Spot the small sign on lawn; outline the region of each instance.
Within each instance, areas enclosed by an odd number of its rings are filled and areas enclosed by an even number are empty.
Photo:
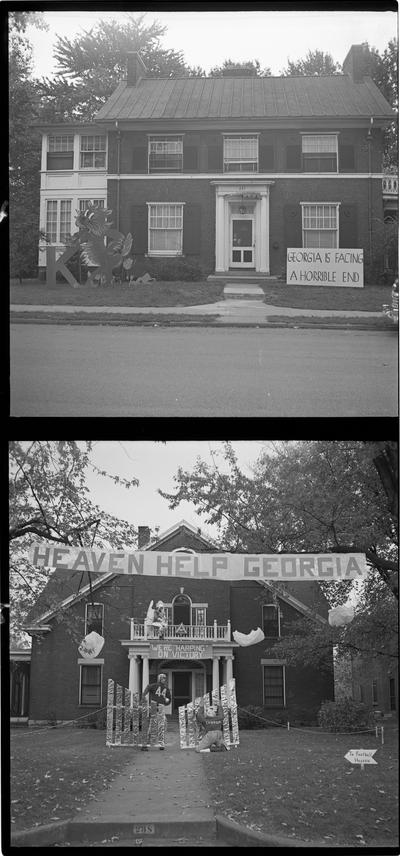
[[[363,769],[365,764],[378,764],[372,757],[377,750],[375,749],[368,750],[362,749],[356,749],[354,750],[350,750],[345,756],[346,760],[353,764],[361,764],[361,769]]]

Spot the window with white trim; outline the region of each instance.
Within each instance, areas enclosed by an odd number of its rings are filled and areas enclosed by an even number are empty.
[[[104,612],[104,604],[100,603],[87,603],[85,606],[85,636],[93,631],[97,632],[101,636],[103,636]]]
[[[177,256],[182,254],[183,238],[183,203],[148,203],[149,216],[148,220],[149,226],[148,250],[148,255]]]
[[[100,706],[102,699],[102,665],[96,664],[80,665],[80,699],[79,703],[82,705],[89,705]]]
[[[206,607],[193,607],[193,624],[197,626],[206,627]]]
[[[303,170],[307,172],[337,172],[338,168],[338,139],[336,134],[313,134],[315,135],[302,134],[302,154]]]
[[[148,146],[148,167],[149,173],[178,172],[182,172],[183,166],[183,137],[179,135],[161,137],[153,136],[149,137]]]
[[[106,135],[82,135],[80,138],[80,169],[102,169],[106,167]]]
[[[302,209],[302,233],[303,247],[308,248],[338,248],[339,216],[339,203],[301,203]]]
[[[223,166],[224,172],[258,172],[258,136],[234,136],[224,136],[224,143]]]
[[[263,665],[263,683],[264,687],[263,691],[264,705],[269,708],[283,709],[285,705],[284,672],[284,666],[280,665]]]
[[[262,605],[262,617],[263,631],[266,638],[280,638],[280,616],[278,604],[271,603]]]
[[[50,243],[66,243],[71,235],[71,222],[72,200],[47,200],[46,205],[46,234]]]
[[[79,199],[79,212],[83,212],[87,209],[90,204],[98,208],[104,209],[105,205],[105,199]]]
[[[48,135],[48,141],[47,164],[47,170],[54,170],[73,169],[73,161],[74,135]]]

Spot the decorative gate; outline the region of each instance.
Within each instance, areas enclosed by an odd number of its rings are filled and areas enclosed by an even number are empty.
[[[221,686],[219,690],[213,690],[212,693],[207,693],[202,697],[196,698],[194,702],[178,708],[179,718],[180,745],[182,749],[189,748],[195,749],[198,743],[198,729],[196,719],[196,713],[202,703],[206,714],[212,705],[220,702],[223,710],[223,733],[224,741],[226,746],[235,746],[239,745],[239,733],[237,713],[237,707],[235,687],[235,679],[231,679],[226,685]]]
[[[147,703],[140,703],[139,694],[133,694],[127,689],[109,679],[108,684],[107,707],[107,723],[106,746],[128,746],[139,747],[143,745],[164,746],[165,736],[165,716],[164,711],[158,712],[156,702],[151,702],[149,708]]]

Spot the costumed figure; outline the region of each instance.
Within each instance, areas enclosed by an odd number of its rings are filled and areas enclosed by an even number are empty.
[[[165,735],[166,727],[165,707],[169,705],[171,701],[171,692],[167,684],[167,678],[164,673],[160,673],[157,677],[157,681],[147,685],[142,694],[142,702],[148,695],[150,706],[150,713],[147,737],[147,743],[150,744],[150,735],[151,731],[154,726],[153,720],[154,716],[162,716],[164,719],[163,729]],[[147,751],[148,747],[142,745],[142,751]],[[164,749],[164,745],[160,745],[160,749]],[[152,706],[155,712],[152,715]]]
[[[199,742],[195,752],[226,751],[227,747],[224,742],[223,737],[223,712],[222,705],[219,703],[209,709],[206,715],[204,709],[204,705],[201,704],[196,714],[196,720],[199,726]]]
[[[148,627],[149,625],[158,629],[158,638],[164,638],[165,631],[168,625],[168,621],[165,612],[163,601],[159,600],[154,608],[153,604],[153,600],[151,600],[144,623]]]

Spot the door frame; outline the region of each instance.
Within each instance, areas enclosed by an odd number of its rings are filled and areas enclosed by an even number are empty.
[[[255,271],[269,275],[270,271],[270,199],[270,187],[276,183],[272,180],[264,180],[256,179],[252,180],[234,179],[214,179],[209,183],[215,187],[215,272],[229,273],[229,266],[231,239],[230,225],[231,215],[231,204],[245,203],[246,197],[254,199],[256,203],[253,214],[255,218],[254,229],[255,248],[254,257],[254,265]]]
[[[229,268],[240,269],[255,269],[256,248],[255,237],[256,212],[252,213],[240,214],[233,213],[231,209],[230,216],[230,246],[229,251],[230,255],[229,260]],[[252,245],[241,248],[234,247],[233,242],[233,227],[234,221],[251,221],[252,225]],[[244,250],[251,250],[252,258],[250,262],[233,262],[233,252],[235,249]]]

